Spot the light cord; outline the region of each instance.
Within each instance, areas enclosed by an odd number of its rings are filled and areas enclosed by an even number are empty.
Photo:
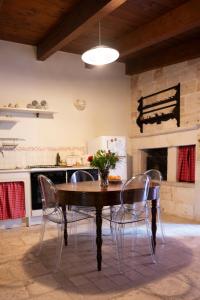
[[[101,44],[101,25],[99,20],[99,47]]]

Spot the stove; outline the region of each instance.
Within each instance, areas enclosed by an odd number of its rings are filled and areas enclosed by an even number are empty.
[[[56,165],[30,165],[26,167],[29,169],[38,168],[60,168],[60,166]]]
[[[53,168],[59,167],[60,166],[52,165],[35,165],[33,166],[29,166],[29,167],[34,169],[30,171],[31,181],[31,189],[32,205],[32,209],[34,210],[43,208],[42,207],[42,199],[40,191],[40,188],[38,180],[38,176],[40,175],[44,175],[48,178],[55,184],[66,183],[66,170],[54,169],[50,169]]]

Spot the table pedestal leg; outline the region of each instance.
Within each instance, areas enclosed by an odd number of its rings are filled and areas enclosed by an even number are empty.
[[[155,255],[156,247],[156,237],[157,225],[156,221],[157,213],[157,200],[152,200],[152,204],[151,208],[152,212],[152,244],[153,252]]]
[[[64,238],[65,246],[67,246],[68,242],[68,237],[67,228],[67,224],[66,209],[66,205],[62,205],[62,209],[64,221]]]
[[[102,222],[102,207],[96,207],[96,237],[97,253],[97,265],[98,271],[101,271],[102,254]]]

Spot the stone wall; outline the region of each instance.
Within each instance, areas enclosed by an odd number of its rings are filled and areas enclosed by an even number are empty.
[[[131,109],[132,127],[131,131],[133,160],[133,175],[143,171],[144,163],[142,159],[142,149],[161,147],[168,147],[168,176],[167,181],[163,182],[161,190],[161,205],[163,210],[167,213],[197,220],[200,220],[200,145],[199,143],[200,135],[200,58],[184,62],[132,76],[132,82],[131,86],[132,96],[132,105]],[[171,120],[157,124],[152,124],[144,125],[144,132],[141,134],[139,128],[136,123],[136,119],[138,115],[137,108],[139,98],[160,91],[178,84],[179,82],[181,88],[180,111],[180,128],[177,127],[176,120]],[[195,184],[177,182],[176,178],[177,164],[176,166],[177,156],[177,147],[181,145],[188,145],[191,144],[196,144],[196,159]]]
[[[132,120],[132,126],[131,135],[133,136],[137,133],[139,133],[139,128],[135,121],[137,117],[137,101],[141,96],[145,96],[173,86],[180,82],[181,86],[181,99],[180,104],[181,126],[182,127],[192,126],[196,124],[200,123],[200,58],[169,66],[135,75],[132,78],[131,86],[132,98],[131,116]],[[176,120],[169,120],[171,121],[163,122],[160,125],[156,124],[144,125],[144,133],[151,132],[158,132],[167,129],[176,127]]]

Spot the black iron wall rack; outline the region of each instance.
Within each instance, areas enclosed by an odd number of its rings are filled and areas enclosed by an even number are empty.
[[[177,125],[177,127],[180,127],[180,83],[177,85],[160,91],[147,96],[141,97],[138,101],[139,104],[137,109],[139,113],[139,115],[136,121],[137,124],[140,128],[140,132],[143,133],[143,125],[146,124],[151,124],[155,123],[159,124],[163,121],[167,121],[171,119],[176,119]],[[149,98],[154,96],[159,97],[162,99],[157,101],[156,101],[150,104],[145,104],[145,100]],[[172,91],[172,93],[174,89],[174,94],[171,96],[166,98],[161,94],[168,92]],[[169,111],[170,107],[171,108],[173,109]],[[166,111],[167,109],[167,112],[163,112],[164,110]],[[147,115],[146,119],[145,115]]]

